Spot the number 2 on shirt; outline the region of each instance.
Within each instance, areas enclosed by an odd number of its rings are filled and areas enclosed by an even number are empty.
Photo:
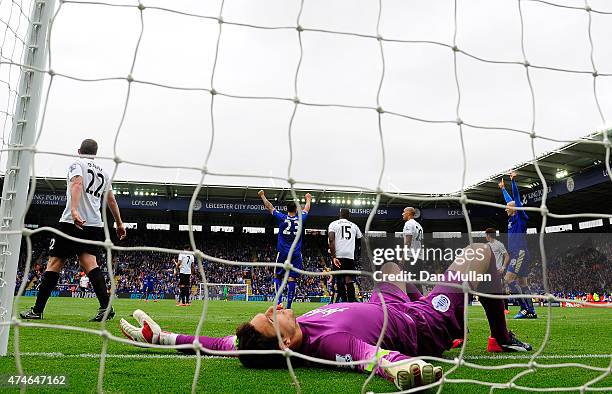
[[[417,228],[417,231],[416,240],[420,242],[421,240],[422,242],[423,236],[423,232],[422,228]]]
[[[91,180],[88,185],[85,191],[89,194],[93,195],[96,197],[100,197],[101,195],[100,191],[101,191],[103,187],[105,182],[105,178],[103,174],[101,173],[94,173],[94,171],[90,169],[86,170],[91,176]],[[96,177],[100,179],[102,181],[101,182],[97,188],[96,188],[94,192],[92,189],[96,180]]]
[[[284,236],[285,235],[295,235],[297,231],[298,222],[295,220],[291,220],[287,218],[286,217],[285,222],[287,225],[283,231]]]

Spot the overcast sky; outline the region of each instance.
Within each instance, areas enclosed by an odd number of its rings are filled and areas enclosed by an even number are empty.
[[[133,83],[127,114],[118,139],[117,155],[128,161],[202,167],[211,137],[210,96],[209,92],[176,90]],[[297,179],[375,188],[382,163],[376,111],[299,105],[293,126],[293,177]],[[238,99],[216,96],[214,110],[216,133],[209,169],[216,172],[259,175],[258,179],[207,177],[204,183],[267,186],[287,186],[283,181],[272,181],[269,176],[286,177],[289,157],[288,129],[293,103],[287,101]],[[81,78],[127,77],[140,29],[139,9],[64,3],[54,24],[51,42],[52,68],[58,72]],[[375,107],[382,66],[378,43],[375,39],[306,31],[302,33],[303,58],[298,81],[298,97],[305,102]],[[382,124],[386,161],[382,187],[389,191],[440,193],[460,190],[463,165],[458,128],[456,124],[430,124],[384,114]],[[133,74],[134,79],[185,88],[209,88],[219,27],[217,21],[144,9],[144,31]],[[232,95],[294,97],[293,80],[300,53],[297,30],[263,30],[224,24],[213,88]],[[457,97],[451,48],[429,44],[383,42],[386,67],[380,99],[382,109],[425,119],[454,120]],[[110,157],[127,90],[127,81],[81,82],[60,77],[54,79],[38,149],[73,154],[84,137],[98,140],[101,154]],[[524,66],[485,63],[458,53],[457,69],[461,93],[460,117],[471,124],[529,130],[531,121],[530,97]],[[567,139],[579,138],[603,127],[594,102],[591,75],[531,69],[536,99],[536,131],[543,136]],[[579,70],[591,70],[587,12],[554,7],[531,1],[523,1],[526,55],[531,64]],[[457,47],[479,57],[493,60],[522,61],[518,7],[516,0],[458,1]],[[390,39],[434,41],[453,45],[453,1],[382,0],[381,36]],[[528,135],[464,127],[467,161],[466,186],[532,158]],[[305,0],[301,22],[302,27],[376,35],[378,0]],[[270,26],[295,26],[300,1],[268,1],[225,0],[224,21]],[[595,64],[600,73],[612,73],[612,15],[591,14]],[[197,171],[159,170],[143,166],[121,165],[116,178],[123,180],[192,183],[200,179]],[[145,6],[160,6],[207,16],[218,16],[220,1],[174,1],[144,1]],[[37,155],[37,173],[42,176],[64,177],[71,158]],[[612,77],[598,77],[597,92],[606,117],[612,120]],[[539,154],[562,144],[538,140],[536,144]],[[612,2],[588,1],[595,10],[612,11]],[[11,3],[3,0],[0,15],[8,23]],[[0,79],[8,80],[8,65],[0,66]],[[583,1],[555,1],[559,4],[584,6]],[[7,57],[11,31],[3,46],[3,57]],[[0,90],[0,103],[7,102],[7,88]],[[111,161],[103,164],[111,172]]]

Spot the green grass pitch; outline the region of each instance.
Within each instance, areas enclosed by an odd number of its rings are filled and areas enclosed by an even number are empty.
[[[22,360],[26,374],[63,375],[68,376],[68,386],[63,392],[87,393],[95,392],[102,341],[100,336],[56,329],[22,327],[20,331]],[[137,348],[112,341],[109,346],[104,376],[104,391],[111,393],[190,393],[196,361],[194,357],[177,357],[177,352]],[[538,362],[543,364],[580,363],[602,368],[610,368],[612,348],[612,309],[594,308],[552,308],[552,327],[549,341]],[[243,369],[237,359],[223,358],[205,358],[203,362],[198,384],[198,391],[212,393],[293,393],[295,389],[287,371],[258,371]],[[131,312],[138,308],[145,310],[167,330],[189,333],[195,330],[202,308],[202,303],[197,301],[190,307],[176,307],[173,301],[165,300],[158,303],[119,299],[115,301],[116,318],[108,323],[109,330],[119,337],[118,319],[122,317],[131,319]],[[315,368],[297,368],[296,373],[304,393],[359,393],[367,375],[347,370]],[[255,313],[264,310],[268,304],[257,302],[234,302],[212,301],[209,305],[204,334],[212,336],[221,336],[231,334],[237,324],[248,319]],[[486,353],[488,327],[482,308],[474,306],[469,309],[469,340],[465,355],[469,361],[483,365],[497,365],[528,362],[523,358],[513,358],[513,354],[493,355]],[[53,298],[48,303],[44,323],[72,325],[97,329],[100,324],[87,322],[97,309],[97,301],[89,299]],[[521,386],[538,387],[565,387],[578,386],[601,375],[601,372],[569,367],[565,368],[539,368],[515,381]],[[540,319],[531,321],[508,321],[510,329],[514,330],[520,338],[533,344],[536,349],[543,341],[546,328],[546,308],[539,308]],[[526,368],[509,368],[498,370],[485,370],[461,367],[448,377],[504,383]],[[455,393],[489,393],[489,387],[473,384],[459,384],[445,383],[444,392]],[[376,376],[367,387],[367,391],[382,392],[394,391],[394,385]],[[15,359],[12,355],[0,358],[0,376],[16,373]],[[319,304],[295,303],[296,314],[303,313]],[[612,377],[608,376],[593,387],[612,387]],[[60,392],[56,389],[38,387],[29,390],[33,392]],[[21,303],[24,309],[33,303],[33,298],[22,298]],[[451,359],[458,355],[458,349],[444,354]],[[499,391],[506,393],[523,391],[504,389]],[[9,345],[12,354],[13,342],[12,336]],[[443,364],[446,371],[452,366]]]

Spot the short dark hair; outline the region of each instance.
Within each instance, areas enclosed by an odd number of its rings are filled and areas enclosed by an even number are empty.
[[[490,236],[494,238],[496,237],[497,231],[495,228],[490,227],[485,230],[485,234]]]
[[[277,337],[267,337],[262,334],[249,322],[245,322],[237,327],[236,334],[238,343],[237,350],[280,350]],[[285,356],[281,354],[240,354],[238,357],[242,365],[247,368],[262,369],[283,368],[287,367]]]
[[[297,211],[297,207],[295,202],[291,201],[287,203],[287,211],[291,213]]]
[[[98,150],[98,145],[96,141],[92,139],[86,139],[82,141],[82,142],[79,150],[80,154],[89,155],[96,155]]]
[[[346,219],[348,219],[350,216],[350,210],[347,208],[341,208],[340,211],[340,217]]]

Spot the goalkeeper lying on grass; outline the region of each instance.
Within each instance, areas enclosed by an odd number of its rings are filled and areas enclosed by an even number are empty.
[[[249,322],[239,325],[234,336],[215,338],[202,336],[197,338],[204,348],[215,350],[275,350],[288,348],[306,355],[332,361],[345,362],[372,359],[377,354],[381,362],[354,366],[358,371],[371,372],[373,368],[376,374],[394,382],[402,390],[432,383],[442,378],[442,369],[422,360],[410,360],[416,356],[439,356],[451,347],[453,339],[463,337],[464,325],[464,295],[461,289],[438,284],[427,297],[423,297],[413,284],[402,282],[380,282],[368,303],[337,303],[312,310],[296,318],[292,310],[277,306],[276,321],[273,316],[274,306],[256,315]],[[490,248],[484,244],[473,244],[464,250],[472,249],[471,258],[456,259],[447,271],[446,276],[451,271],[466,274],[471,271],[476,274],[490,274],[490,280],[470,283],[471,288],[487,294],[501,294],[501,281]],[[491,331],[488,351],[499,352],[529,351],[531,346],[518,340],[506,327],[503,300],[481,297],[480,301],[486,312]],[[120,324],[122,332],[133,341],[165,345],[193,344],[195,336],[165,332],[143,311],[137,310],[133,314],[141,327],[135,327],[122,318]],[[286,368],[285,356],[278,354],[258,355],[239,355],[240,362],[247,368]],[[388,324],[380,347],[377,352],[376,343],[382,330],[384,317],[381,295],[387,308]],[[387,263],[382,268],[383,274],[399,274],[401,269],[394,263]],[[279,328],[282,339],[280,346],[275,333],[275,323]]]

